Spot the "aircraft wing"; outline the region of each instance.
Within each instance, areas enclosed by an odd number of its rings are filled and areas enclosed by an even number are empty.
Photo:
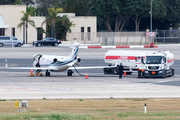
[[[34,69],[34,70],[38,69],[45,70],[49,70],[49,68],[42,68],[30,67],[8,67],[4,69]]]
[[[69,64],[66,65],[68,66],[74,66],[72,65],[76,64],[77,60],[73,60],[75,61],[69,63]]]
[[[72,70],[76,69],[92,69],[105,68],[109,68],[107,67],[112,68],[112,66],[90,66],[88,67],[74,67],[76,68],[72,67],[67,68]]]
[[[47,67],[39,67],[41,68],[33,67],[8,67],[8,65],[6,63],[5,69],[34,69],[35,70],[39,69],[44,70],[49,70],[49,68]]]

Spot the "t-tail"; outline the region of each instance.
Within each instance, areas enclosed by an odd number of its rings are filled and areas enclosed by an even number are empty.
[[[78,54],[79,47],[80,43],[75,42],[70,56],[71,58],[76,59]]]

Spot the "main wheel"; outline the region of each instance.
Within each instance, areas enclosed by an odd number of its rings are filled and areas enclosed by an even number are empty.
[[[67,75],[68,76],[72,76],[73,72],[72,70],[68,70]]]
[[[46,72],[46,74],[45,72],[46,76],[50,76],[50,72]]]
[[[3,47],[3,43],[0,43],[0,47]]]

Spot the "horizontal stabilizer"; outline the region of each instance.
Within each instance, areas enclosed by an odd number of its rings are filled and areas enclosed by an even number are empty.
[[[78,63],[77,63],[74,64],[80,66],[82,65]]]

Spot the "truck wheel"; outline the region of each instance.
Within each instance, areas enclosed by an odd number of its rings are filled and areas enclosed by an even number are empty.
[[[166,78],[167,77],[166,70],[163,76],[163,78]]]
[[[3,43],[0,43],[0,47],[3,47]]]
[[[174,69],[171,70],[172,76],[174,76]]]
[[[167,77],[171,77],[174,76],[174,69],[171,69],[170,71],[170,75]]]
[[[113,67],[113,72],[115,75],[119,74],[119,70],[116,66],[114,69]]]

